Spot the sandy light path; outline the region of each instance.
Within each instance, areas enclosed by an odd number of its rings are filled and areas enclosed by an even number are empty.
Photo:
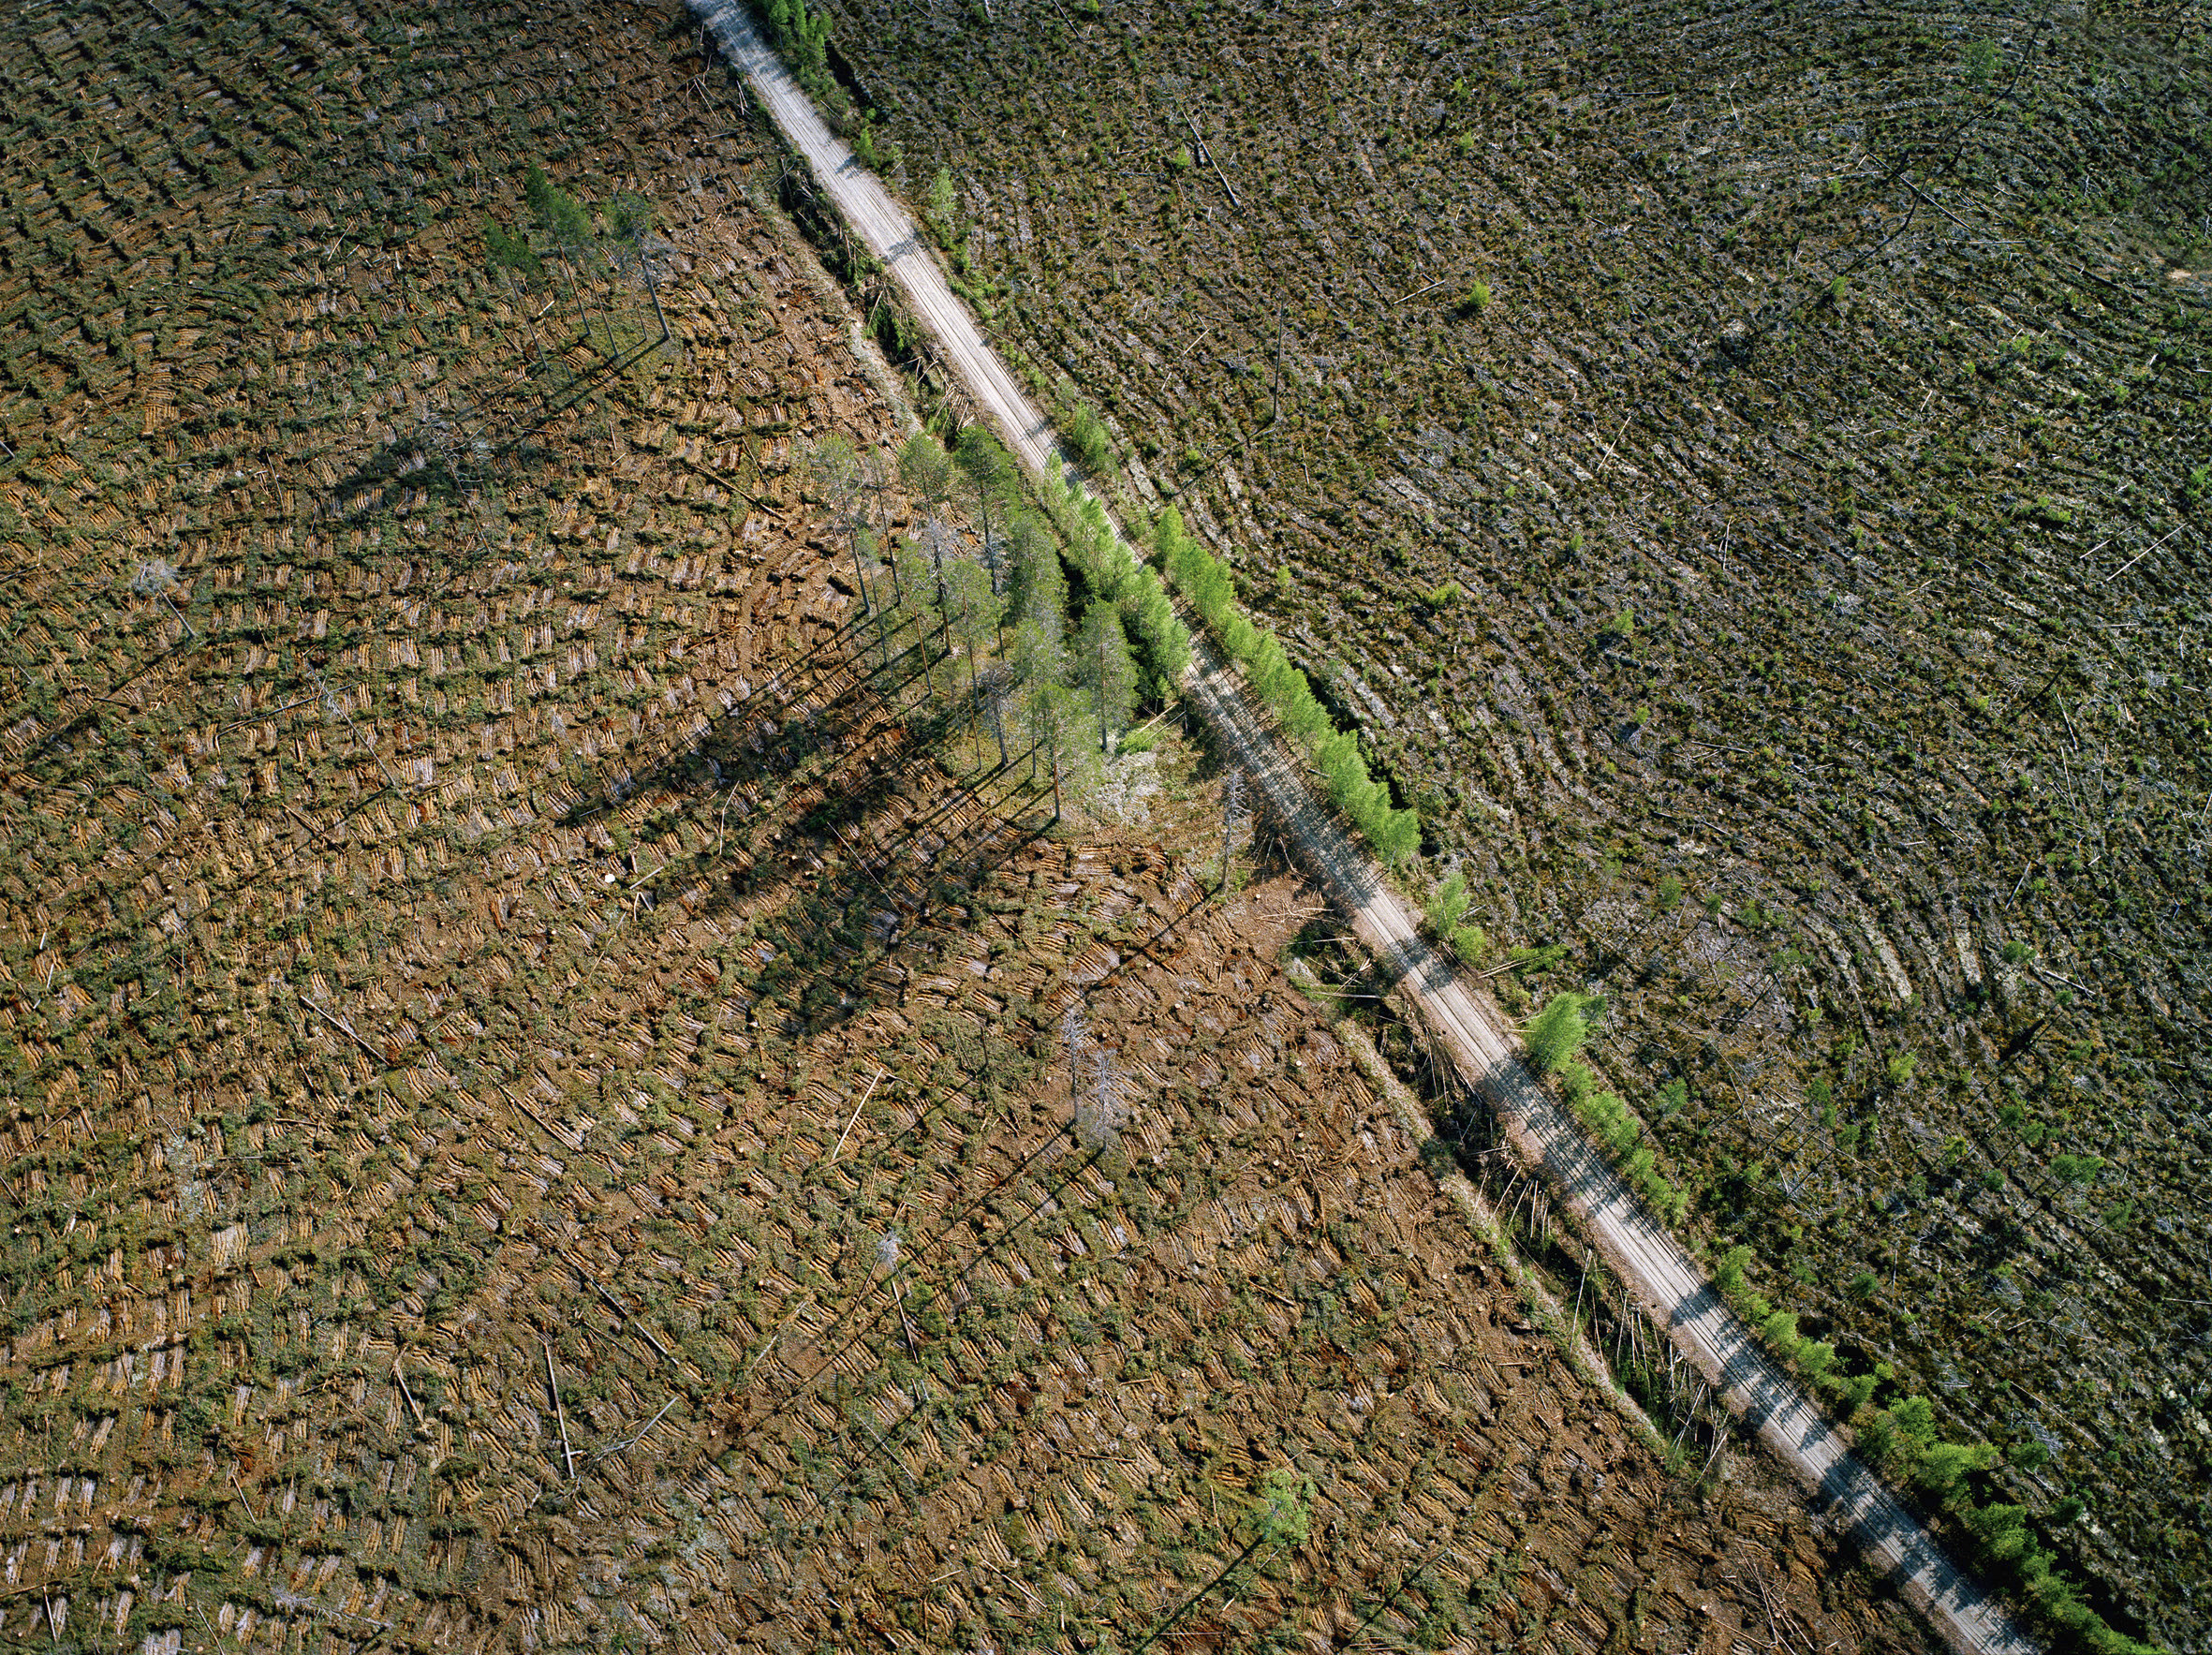
[[[1352,920],[1363,943],[1392,970],[1466,1078],[1494,1106],[1519,1153],[1552,1175],[1597,1246],[1651,1318],[1724,1394],[1745,1423],[1797,1476],[1816,1506],[1845,1523],[1878,1571],[1892,1574],[1954,1648],[2008,1654],[2036,1648],[2013,1621],[1945,1556],[1929,1534],[1852,1453],[1823,1411],[1773,1363],[1684,1249],[1639,1204],[1562,1107],[1530,1075],[1500,1017],[1419,934],[1414,917],[1359,844],[1321,805],[1279,733],[1246,700],[1242,683],[1202,637],[1194,637],[1194,666],[1186,690],[1265,791],[1271,808]],[[1022,462],[1034,472],[1066,480],[1067,462],[1052,428],[951,291],[912,218],[830,129],[735,0],[689,0],[792,147],[807,159],[833,204],[896,281],[907,303]]]

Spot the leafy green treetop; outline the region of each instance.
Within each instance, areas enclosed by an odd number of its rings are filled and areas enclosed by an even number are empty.
[[[1587,997],[1569,991],[1555,995],[1524,1029],[1531,1063],[1540,1073],[1551,1073],[1571,1059],[1580,1050],[1590,1031],[1586,1018]]]
[[[533,162],[525,174],[525,199],[549,235],[562,247],[573,249],[587,246],[593,238],[589,212],[577,200],[551,182],[540,166]]]
[[[1101,754],[1110,752],[1112,729],[1126,727],[1136,701],[1137,672],[1117,605],[1096,599],[1086,607],[1077,656],[1078,672],[1097,708]]]
[[[1285,1467],[1269,1470],[1262,1479],[1259,1500],[1250,1515],[1261,1541],[1280,1546],[1304,1544],[1309,1537],[1311,1505],[1317,1492],[1313,1480]]]

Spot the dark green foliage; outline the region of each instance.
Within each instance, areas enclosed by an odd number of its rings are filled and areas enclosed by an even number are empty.
[[[514,270],[533,277],[542,273],[542,263],[524,238],[509,233],[488,214],[483,217],[487,267],[495,270],[503,268]]]
[[[1189,665],[1189,636],[1175,615],[1171,599],[1151,570],[1145,569],[1139,578],[1131,619],[1144,650],[1151,681],[1150,693],[1163,698],[1172,692]]]
[[[626,241],[639,241],[651,232],[655,225],[655,214],[650,203],[637,194],[626,192],[616,196],[610,207],[611,230],[615,236]]]
[[[1522,975],[1540,974],[1556,969],[1565,957],[1568,951],[1567,944],[1556,944],[1529,947],[1516,947],[1510,951],[1509,957],[1516,973]]]
[[[1095,599],[1086,609],[1077,650],[1077,668],[1080,679],[1091,696],[1097,712],[1101,753],[1111,751],[1111,731],[1126,727],[1136,701],[1137,669],[1130,653],[1120,610],[1112,604]]]
[[[1149,691],[1164,696],[1178,687],[1189,662],[1189,639],[1155,571],[1133,556],[1116,535],[1099,502],[1064,490],[1054,493],[1048,488],[1046,501],[1066,535],[1068,555],[1090,596],[1118,605],[1126,625],[1143,645],[1144,675]]]
[[[975,661],[989,646],[999,625],[1002,610],[987,572],[971,558],[959,557],[948,560],[944,571],[946,613],[951,635],[968,659],[971,687],[976,680]]]
[[[935,436],[925,431],[913,436],[901,449],[898,460],[899,476],[916,509],[925,513],[936,510],[951,498],[953,472],[951,457]]]
[[[524,194],[530,208],[555,244],[567,250],[579,250],[588,246],[593,239],[590,214],[581,203],[551,182],[540,166],[533,162],[525,176]]]
[[[1008,529],[1011,580],[1010,613],[1018,625],[1034,623],[1049,615],[1055,629],[1068,606],[1068,587],[1058,554],[1042,525],[1031,516],[1016,516]]]
[[[1016,500],[1020,480],[1011,456],[989,431],[981,424],[972,424],[963,429],[951,457],[966,501],[974,507],[988,540],[995,525]]]
[[[825,13],[809,13],[804,0],[771,0],[766,9],[770,37],[779,55],[783,56],[803,86],[818,97],[824,95],[820,87],[834,87],[827,66],[828,19]]]

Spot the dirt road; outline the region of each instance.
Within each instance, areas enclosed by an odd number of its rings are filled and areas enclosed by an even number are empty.
[[[733,0],[687,0],[795,150],[807,158],[834,206],[898,284],[912,313],[924,323],[981,405],[989,410],[1017,456],[1039,473],[1063,463],[1048,419],[1027,397],[1002,359],[986,344],[964,303],[951,292],[913,219],[832,131],[758,31],[750,14]]]
[[[1686,1252],[1645,1211],[1517,1057],[1516,1042],[1491,1009],[1418,934],[1415,919],[1357,842],[1320,805],[1294,757],[1246,702],[1236,675],[1200,639],[1187,691],[1266,792],[1271,806],[1352,918],[1363,942],[1393,968],[1466,1077],[1490,1100],[1522,1155],[1550,1171],[1600,1250],[1685,1355],[1705,1371],[1760,1439],[1792,1469],[1817,1505],[1847,1524],[1876,1568],[1893,1574],[1945,1639],[1962,1651],[2028,1651],[2035,1647],[1851,1452],[1821,1411],[1767,1357]],[[808,160],[837,210],[887,267],[909,303],[1024,463],[1035,471],[1059,473],[1066,463],[1050,424],[981,335],[926,249],[914,221],[833,135],[734,0],[690,0],[789,141]]]

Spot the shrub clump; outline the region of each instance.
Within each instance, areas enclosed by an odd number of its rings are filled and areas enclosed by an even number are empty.
[[[1114,463],[1112,442],[1105,424],[1097,412],[1079,398],[1071,382],[1063,378],[1059,387],[1060,430],[1069,451],[1087,473],[1096,478],[1111,471]]]
[[[1539,1074],[1553,1074],[1577,1056],[1590,1033],[1586,1014],[1589,997],[1573,992],[1556,993],[1526,1026],[1523,1032],[1531,1065]]]
[[[1615,1092],[1599,1090],[1592,1071],[1575,1060],[1566,1059],[1554,1071],[1571,1109],[1608,1160],[1651,1210],[1670,1225],[1680,1223],[1688,1211],[1688,1197],[1658,1167],[1655,1152],[1639,1120]],[[1557,1000],[1581,997],[1560,996]]]
[[[1981,1503],[1972,1478],[1998,1466],[2004,1457],[1992,1444],[1947,1441],[1939,1436],[1932,1404],[1924,1396],[1904,1395],[1883,1406],[1872,1406],[1875,1390],[1895,1381],[1895,1368],[1883,1362],[1868,1372],[1848,1376],[1836,1371],[1835,1346],[1801,1335],[1796,1315],[1779,1309],[1747,1284],[1746,1270],[1753,1256],[1750,1248],[1737,1244],[1721,1255],[1713,1271],[1714,1284],[1778,1355],[1794,1364],[1817,1390],[1837,1403],[1851,1421],[1862,1457],[1961,1526],[1970,1559],[1996,1582],[2008,1586],[2061,1647],[2082,1648],[2101,1655],[2156,1655],[2155,1647],[2134,1640],[2110,1626],[2082,1599],[2075,1585],[2057,1574],[2025,1507],[2000,1502]],[[2040,1445],[2028,1445],[2026,1453],[2015,1451],[2014,1463],[2035,1460]],[[2070,1521],[2061,1504],[2053,1520]]]
[[[1486,955],[1490,945],[1485,932],[1480,926],[1461,924],[1470,902],[1464,873],[1455,873],[1436,887],[1425,909],[1426,928],[1434,938],[1451,949],[1464,964],[1473,968]]]
[[[1147,679],[1145,693],[1164,699],[1173,693],[1189,666],[1189,633],[1178,616],[1158,572],[1136,557],[1115,533],[1099,502],[1047,480],[1039,494],[1063,536],[1065,554],[1091,596],[1115,605],[1139,644]]]
[[[1593,1073],[1575,1059],[1588,1037],[1591,997],[1563,991],[1554,996],[1523,1030],[1531,1066],[1540,1073],[1555,1076],[1571,1109],[1616,1170],[1654,1212],[1669,1224],[1678,1224],[1689,1209],[1688,1198],[1660,1170],[1641,1125],[1615,1093],[1599,1090]]]

